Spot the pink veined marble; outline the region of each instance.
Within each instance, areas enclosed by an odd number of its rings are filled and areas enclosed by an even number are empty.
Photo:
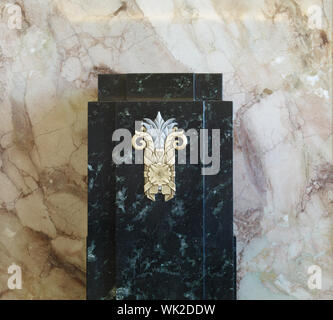
[[[238,256],[238,299],[333,299],[333,177],[332,154],[332,4],[330,0],[254,0],[246,1],[224,0],[163,0],[156,4],[156,0],[101,1],[91,0],[18,1],[14,11],[8,10],[13,1],[2,1],[0,7],[0,146],[0,299],[85,299],[87,200],[87,102],[97,100],[97,73],[156,72],[221,72],[224,76],[224,100],[234,101],[234,209]],[[9,266],[14,263],[22,268],[22,290],[10,290],[7,285]],[[314,265],[320,266],[322,273],[322,288],[312,290],[308,285],[308,268]]]

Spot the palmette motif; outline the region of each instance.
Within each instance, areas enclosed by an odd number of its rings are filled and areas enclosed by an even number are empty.
[[[135,134],[132,139],[132,145],[137,150],[144,150],[144,193],[150,200],[155,201],[155,195],[161,192],[164,196],[166,202],[175,196],[176,189],[175,178],[175,150],[181,150],[185,148],[187,144],[187,139],[183,130],[178,130],[176,126],[177,124],[173,118],[166,121],[164,121],[159,111],[156,118],[153,122],[151,119],[145,118],[140,131],[135,131]]]

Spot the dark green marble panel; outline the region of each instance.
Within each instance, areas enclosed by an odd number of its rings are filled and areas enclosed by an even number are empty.
[[[88,168],[89,173],[87,263],[87,299],[235,299],[235,252],[233,236],[232,179],[232,103],[219,101],[201,101],[201,97],[208,99],[222,99],[222,75],[207,75],[168,75],[156,74],[145,79],[146,75],[104,75],[100,77],[101,96],[111,100],[116,97],[122,101],[89,103]],[[176,164],[176,183],[177,189],[175,198],[167,202],[159,195],[155,203],[145,197],[143,191],[143,165],[115,165],[112,160],[112,150],[116,144],[111,138],[115,128],[125,128],[134,133],[134,122],[146,118],[154,119],[159,110],[164,119],[175,118],[181,129],[221,129],[220,142],[220,171],[214,176],[201,176],[202,164],[189,164],[189,144],[187,148],[187,165]],[[140,85],[146,91],[142,98],[149,95],[155,99],[164,94],[160,101],[127,101],[129,96],[138,97]],[[192,79],[191,90],[189,85],[178,92],[174,85],[174,78],[181,79]],[[200,101],[168,101],[174,97],[190,95],[192,91],[192,100],[199,99]],[[109,89],[116,91],[115,96]],[[211,145],[210,137],[207,148]]]
[[[104,75],[98,75],[98,101],[118,101],[127,100],[127,74],[106,74]]]
[[[183,101],[187,100],[191,101],[212,100],[222,100],[222,74],[179,74],[133,74],[121,75],[117,74],[99,75],[98,79],[99,85],[98,95],[100,101],[126,101],[173,100],[171,101],[179,100]]]
[[[194,81],[194,74],[170,74],[167,76],[164,74],[129,74],[127,77],[127,98],[130,100],[193,100],[194,93],[194,89],[193,85]]]
[[[115,128],[115,109],[112,103],[89,102],[88,113],[88,228],[87,251],[87,299],[101,299],[105,297],[110,297],[115,286],[116,278],[116,254],[115,241],[116,237],[115,228],[115,199],[116,195],[115,172],[115,166],[112,160],[112,149],[114,145],[111,140],[112,134]]]
[[[204,116],[205,128],[220,128],[220,171],[215,175],[206,175],[204,183],[204,230],[203,234],[205,249],[205,263],[206,267],[205,284],[206,292],[205,297],[208,299],[234,299],[236,294],[234,287],[236,274],[235,269],[233,239],[233,198],[233,164],[232,149],[233,141],[232,118],[232,102],[223,102],[207,101],[204,105]],[[212,142],[210,134],[208,147],[210,148]]]
[[[222,100],[222,74],[195,74],[195,100]]]

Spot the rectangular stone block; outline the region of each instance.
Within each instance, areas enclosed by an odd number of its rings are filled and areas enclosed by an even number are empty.
[[[232,173],[232,103],[215,100],[202,100],[197,97],[222,98],[222,77],[206,75],[195,77],[196,82],[192,84],[192,98],[187,100],[186,96],[190,97],[189,85],[182,92],[168,87],[174,78],[169,75],[151,75],[166,85],[156,89],[156,82],[150,79],[149,86],[141,75],[127,75],[127,94],[139,100],[130,102],[126,97],[117,101],[89,102],[89,125],[88,160],[89,166],[88,229],[87,298],[93,299],[235,299],[235,242],[233,238]],[[116,146],[123,141],[112,141],[112,136],[117,129],[127,129],[131,137],[135,132],[135,122],[147,118],[154,120],[159,111],[164,120],[175,118],[179,129],[197,131],[198,146],[196,163],[191,163],[190,147],[195,148],[192,134],[188,139],[185,159],[181,165],[177,163],[181,153],[176,154],[175,176],[176,190],[175,197],[165,203],[162,193],[156,196],[156,201],[152,201],[144,195],[144,165],[134,163],[135,151],[131,150],[123,155],[128,161],[132,156],[131,164],[116,164],[112,156]],[[218,155],[218,170],[211,175],[203,175],[203,169],[212,165],[202,164],[202,152],[208,151],[208,156],[212,156],[212,143],[216,143],[215,156]],[[146,88],[147,102],[140,98],[140,86]],[[203,138],[203,129],[208,129],[208,143],[200,144]],[[123,81],[126,75],[110,75],[113,80]],[[165,95],[159,100],[150,101],[151,97],[157,98],[163,94],[170,93],[169,97]],[[172,92],[174,97],[183,96],[181,101],[172,100]],[[193,79],[193,75],[183,75],[183,79]],[[202,83],[211,85],[206,88]]]

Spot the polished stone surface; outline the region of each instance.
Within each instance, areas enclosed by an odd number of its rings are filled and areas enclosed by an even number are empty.
[[[117,299],[233,299],[235,295],[235,276],[233,232],[232,185],[232,106],[231,102],[211,101],[201,102],[169,101],[156,101],[152,102],[98,102],[89,104],[89,213],[87,294],[90,299],[108,299],[115,298],[115,287]],[[134,133],[135,122],[145,118],[154,119],[159,110],[164,119],[175,118],[179,127],[185,130],[196,129],[199,133],[201,128],[221,130],[221,166],[218,174],[209,176],[201,175],[202,164],[190,164],[189,144],[187,148],[187,164],[176,164],[176,197],[165,203],[162,196],[157,196],[157,202],[152,202],[143,195],[143,165],[112,165],[112,149],[116,143],[111,141],[112,134],[116,128],[125,128]],[[137,93],[141,98],[141,88],[154,95],[154,88],[163,88],[165,100],[173,100],[175,96],[180,98],[179,80],[198,78],[200,82],[194,88],[208,96],[215,97],[215,92],[221,91],[220,82],[215,80],[221,79],[221,75],[165,75],[129,75],[138,81],[136,91],[134,83],[128,87],[133,94]],[[159,79],[144,85],[140,81],[141,77]],[[109,91],[114,92],[114,77],[106,76],[111,82]],[[211,151],[210,142],[206,147]],[[184,95],[189,92],[185,88]]]
[[[71,0],[15,1],[23,9],[22,30],[9,30],[6,6],[14,0],[0,2],[0,146],[0,299],[85,298],[85,248],[87,201],[84,196],[87,190],[87,101],[97,101],[97,75],[103,73],[144,73],[187,72],[223,73],[223,99],[234,102],[234,184],[235,232],[237,236],[238,284],[238,299],[333,299],[332,208],[333,191],[332,156],[332,0],[200,0],[196,1],[176,0],[149,0],[75,1]],[[13,261],[22,266],[24,285],[22,290],[7,290],[8,268]],[[308,289],[308,268],[311,264],[321,266],[323,273],[322,290]],[[25,210],[27,204],[36,210]]]
[[[98,97],[99,101],[110,101],[125,100],[129,101],[148,100],[207,100],[222,100],[222,74],[190,74],[192,73],[182,74],[178,73],[168,77],[163,74],[154,73],[146,74],[101,74],[98,78],[99,87],[98,92]]]

